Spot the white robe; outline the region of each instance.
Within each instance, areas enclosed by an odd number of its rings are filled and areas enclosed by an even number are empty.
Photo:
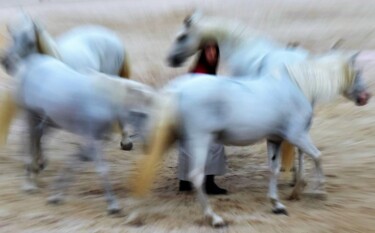
[[[212,143],[209,149],[205,170],[205,175],[224,175],[226,171],[226,159],[224,146],[222,144]],[[188,176],[190,171],[189,167],[189,163],[192,159],[190,154],[188,152],[186,147],[182,141],[181,141],[179,145],[179,155],[178,176],[179,180],[183,180],[187,181],[189,180]]]

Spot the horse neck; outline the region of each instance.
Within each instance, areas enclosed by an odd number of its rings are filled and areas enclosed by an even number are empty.
[[[246,33],[246,28],[244,25],[237,23],[223,21],[219,19],[210,19],[203,22],[200,26],[200,30],[202,34],[202,39],[204,40],[215,39],[218,43],[220,47],[220,51],[222,55],[227,55],[231,54],[235,50],[242,45],[244,41],[249,37],[245,35]]]
[[[243,71],[247,71],[250,64],[255,63],[265,55],[269,51],[280,48],[280,46],[260,33],[254,30],[249,31],[246,26],[238,22],[227,21],[210,19],[201,24],[202,40],[214,39],[219,43],[221,59],[228,65],[228,67],[233,75],[244,75]]]
[[[62,60],[61,56],[59,52],[56,44],[51,35],[44,29],[40,28],[40,29],[35,31],[37,40],[37,46],[38,52],[42,54],[49,55],[59,60]]]
[[[311,103],[324,102],[328,102],[334,99],[339,95],[342,95],[344,91],[351,81],[347,69],[344,69],[342,66],[333,64],[331,67],[329,63],[321,67],[318,65],[305,64],[303,65],[297,65],[293,67],[288,68],[289,73],[289,77],[294,81],[304,94]]]

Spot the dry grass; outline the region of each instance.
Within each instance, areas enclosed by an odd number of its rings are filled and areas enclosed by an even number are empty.
[[[251,1],[242,0],[232,1],[217,0],[199,1],[187,1],[147,0],[129,1],[109,0],[105,1],[47,0],[25,0],[9,1],[1,0],[0,8],[0,33],[6,36],[5,24],[17,11],[16,4],[24,4],[24,8],[40,20],[54,36],[74,26],[84,23],[98,23],[116,30],[124,42],[131,56],[134,79],[159,87],[177,74],[185,72],[187,68],[173,69],[166,66],[165,57],[170,44],[183,18],[198,4],[208,13],[241,19],[251,27],[260,30],[282,42],[299,41],[307,48],[315,52],[325,51],[337,38],[345,38],[344,49],[371,49],[375,47],[373,36],[375,2],[360,0],[309,1],[305,0]],[[324,167],[327,178],[328,201],[305,198],[298,202],[285,201],[291,216],[275,216],[270,211],[270,205],[266,197],[268,179],[264,143],[249,147],[228,147],[228,174],[218,179],[219,183],[230,190],[230,195],[210,198],[214,208],[228,220],[230,226],[223,232],[371,232],[375,230],[374,166],[375,159],[373,155],[375,138],[373,126],[374,104],[372,100],[366,107],[359,108],[341,99],[334,103],[319,107],[315,118],[312,133],[314,140],[324,154]],[[119,150],[119,136],[114,137],[105,148],[111,168],[111,180],[124,210],[124,215],[117,218],[107,216],[101,187],[92,164],[85,163],[70,190],[66,204],[57,207],[46,205],[45,200],[48,195],[48,186],[54,179],[65,158],[75,150],[75,137],[63,132],[51,132],[45,139],[45,152],[50,160],[49,168],[42,174],[41,184],[44,188],[39,194],[27,195],[20,191],[24,173],[22,161],[27,150],[25,145],[26,133],[21,117],[13,126],[9,146],[0,152],[0,232],[7,232],[217,232],[206,225],[193,195],[182,195],[177,193],[176,162],[176,151],[172,150],[154,190],[153,196],[141,202],[128,198],[127,179],[140,151],[124,152]],[[136,225],[125,225],[126,216],[134,210],[138,210],[141,214]],[[365,70],[373,92],[374,87],[372,63],[365,63]],[[283,201],[291,190],[283,180],[280,186],[280,195]]]

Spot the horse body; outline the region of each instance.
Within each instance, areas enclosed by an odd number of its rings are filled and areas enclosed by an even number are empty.
[[[92,88],[92,78],[89,79],[83,74],[75,72],[62,64],[53,60],[49,60],[39,56],[30,56],[26,62],[26,67],[31,68],[23,73],[17,74],[22,78],[21,85],[22,91],[18,97],[21,105],[26,107],[30,111],[35,112],[49,117],[59,126],[74,133],[81,133],[88,132],[88,125],[84,124],[89,119],[95,122],[107,122],[116,119],[108,119],[108,116],[113,115],[112,105],[106,102],[103,96],[93,93],[98,90]],[[69,122],[65,122],[64,119],[70,119]],[[90,99],[83,97],[92,96]],[[46,96],[51,96],[47,100]],[[40,75],[43,71],[44,75]],[[59,106],[58,110],[55,106]]]
[[[22,60],[35,53],[48,54],[63,61],[74,69],[80,72],[85,72],[85,70],[94,70],[119,77],[129,78],[130,71],[128,54],[125,53],[125,49],[121,41],[113,31],[100,26],[88,25],[75,28],[60,36],[56,43],[45,29],[35,22],[28,15],[23,15],[15,21],[8,25],[8,28],[13,40],[2,61],[9,74],[18,69],[17,64]],[[132,147],[132,142],[128,134],[126,125],[120,125],[122,131],[121,148],[129,151]]]
[[[302,120],[311,118],[312,109],[303,94],[289,78],[285,75],[281,75],[277,78],[273,76],[269,75],[255,79],[232,80],[225,78],[200,75],[183,85],[184,88],[180,89],[177,96],[180,100],[179,105],[179,114],[183,128],[183,132],[198,131],[202,130],[211,132],[217,134],[217,140],[227,145],[235,145],[240,146],[249,145],[254,143],[261,139],[266,138],[277,140],[284,138],[289,134],[286,130],[290,125]],[[301,113],[293,117],[293,112]],[[286,108],[283,106],[291,106]]]
[[[243,76],[252,77],[256,77],[260,74],[266,74],[281,68],[285,65],[297,64],[304,61],[309,58],[309,52],[301,48],[295,48],[291,49],[253,30],[249,31],[246,26],[239,22],[231,20],[205,16],[198,11],[185,19],[183,26],[171,48],[167,58],[171,66],[179,66],[190,56],[196,53],[206,41],[213,40],[217,42],[220,48],[221,56],[223,62],[229,70],[231,75],[235,78]],[[291,170],[294,163],[292,157],[294,158],[294,151],[291,145],[286,141],[283,146],[283,169]]]
[[[83,149],[92,155],[99,173],[102,178],[108,204],[108,209],[111,213],[120,210],[107,177],[108,170],[102,159],[102,147],[100,142],[111,129],[113,123],[118,121],[131,123],[135,121],[139,112],[145,114],[153,97],[153,91],[150,87],[134,81],[111,77],[102,73],[92,72],[82,73],[75,71],[60,61],[48,56],[35,54],[29,56],[24,60],[20,69],[16,74],[17,85],[15,91],[17,103],[31,116],[36,115],[45,117],[38,121],[37,127],[31,128],[31,138],[40,130],[52,125],[79,135],[84,139]],[[36,188],[35,175],[39,168],[38,162],[40,154],[33,153],[34,158],[28,166],[27,182],[25,187],[29,191]],[[67,187],[67,177],[72,175],[66,173],[57,181],[56,194],[48,200],[52,202],[60,202]],[[73,169],[74,161],[67,169]]]
[[[125,60],[125,50],[121,41],[115,33],[101,26],[89,25],[74,28],[56,39],[56,42],[63,61],[75,70],[79,70],[87,68],[93,69],[100,72],[119,76]]]
[[[190,165],[190,178],[198,192],[198,199],[205,213],[211,220],[211,225],[223,225],[223,219],[210,208],[205,194],[202,189],[207,152],[211,142],[215,140],[226,145],[246,146],[263,139],[267,139],[267,146],[270,174],[270,178],[268,196],[271,201],[274,213],[286,213],[285,206],[280,202],[277,192],[277,178],[280,167],[280,148],[282,140],[287,140],[299,149],[299,165],[295,190],[298,195],[304,183],[303,174],[303,152],[308,155],[314,160],[318,182],[318,188],[324,183],[324,177],[320,160],[320,152],[313,144],[309,135],[313,113],[310,99],[331,99],[341,94],[359,105],[365,105],[370,97],[358,71],[354,70],[353,58],[348,59],[337,56],[310,61],[251,78],[246,77],[228,78],[200,74],[186,75],[178,78],[165,88],[166,96],[172,96],[165,100],[166,104],[161,107],[161,113],[158,117],[160,124],[154,126],[155,138],[149,153],[142,162],[140,176],[135,178],[134,190],[140,195],[147,190],[150,184],[150,177],[155,175],[147,170],[153,167],[152,163],[159,158],[173,141],[169,138],[174,135],[176,139],[184,139],[193,158]]]

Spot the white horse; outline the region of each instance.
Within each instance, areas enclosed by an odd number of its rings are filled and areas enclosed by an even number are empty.
[[[73,29],[58,37],[56,43],[45,29],[35,22],[27,14],[23,14],[16,21],[12,21],[7,27],[12,38],[12,44],[7,50],[2,60],[2,64],[11,75],[18,60],[26,58],[31,54],[38,53],[47,54],[61,60],[69,66],[78,71],[82,72],[88,69],[95,70],[100,72],[122,77],[129,78],[130,74],[129,59],[121,40],[114,32],[104,27],[91,25],[78,27]],[[121,148],[125,150],[132,150],[133,144],[127,133],[126,125],[120,125],[122,132]],[[42,134],[36,134],[32,140],[32,147],[36,148],[35,153],[43,154],[40,146]],[[40,164],[41,168],[45,167],[45,158],[40,154]],[[1,130],[8,131],[4,128],[9,127],[10,123],[4,123]],[[6,104],[13,104],[9,100]]]
[[[304,152],[314,160],[319,187],[325,181],[321,165],[321,154],[311,141],[309,133],[313,115],[313,110],[308,98],[318,99],[322,98],[329,99],[342,95],[353,101],[358,105],[365,105],[370,97],[359,73],[355,71],[352,61],[334,55],[309,62],[278,70],[273,73],[251,78],[227,78],[196,74],[179,77],[166,87],[166,91],[171,97],[165,100],[164,106],[160,113],[158,124],[154,127],[153,139],[148,156],[144,157],[141,161],[138,175],[134,179],[133,189],[137,195],[144,194],[149,188],[156,171],[156,164],[174,140],[182,138],[186,141],[193,159],[190,165],[190,178],[198,192],[198,199],[203,209],[205,216],[210,217],[212,226],[220,226],[224,224],[224,220],[211,209],[206,196],[202,188],[206,158],[209,145],[214,140],[226,145],[246,146],[267,138],[267,143],[270,177],[268,196],[271,200],[273,212],[287,214],[285,206],[280,202],[277,192],[277,178],[279,171],[279,151],[282,140],[287,140],[298,148],[300,158]],[[296,191],[303,185],[303,163],[299,163]]]
[[[307,50],[295,46],[291,49],[289,46],[285,46],[270,39],[253,30],[249,30],[245,25],[240,22],[224,18],[211,17],[203,15],[200,11],[196,11],[185,19],[181,29],[177,34],[176,38],[168,54],[167,59],[171,66],[179,66],[185,62],[187,58],[195,54],[208,41],[216,41],[219,46],[221,59],[233,76],[239,77],[243,76],[258,77],[259,74],[266,74],[278,69],[284,65],[289,65],[304,61],[310,56]],[[282,145],[282,151],[283,169],[290,171],[293,165],[294,153],[294,149],[292,145],[285,141]]]
[[[111,130],[114,122],[131,123],[140,131],[145,113],[147,117],[149,107],[152,103],[154,92],[151,87],[128,79],[123,79],[94,71],[83,73],[77,72],[60,61],[45,55],[34,54],[27,57],[19,66],[18,71],[15,75],[16,80],[15,99],[18,105],[27,112],[32,125],[37,125],[31,129],[31,138],[38,131],[51,127],[58,127],[81,136],[84,140],[83,146],[85,153],[90,153],[96,164],[97,170],[102,179],[108,206],[108,212],[114,213],[119,211],[119,207],[107,177],[108,169],[102,158],[102,147],[101,142]],[[54,191],[54,195],[49,198],[49,202],[56,203],[62,201],[68,180],[72,177],[72,172],[75,168],[76,162],[72,161],[64,170],[57,183]],[[38,158],[34,158],[27,165],[27,178],[24,188],[28,191],[37,190],[36,175],[39,170]],[[35,124],[36,116],[44,116]],[[34,156],[39,155],[31,151]]]

